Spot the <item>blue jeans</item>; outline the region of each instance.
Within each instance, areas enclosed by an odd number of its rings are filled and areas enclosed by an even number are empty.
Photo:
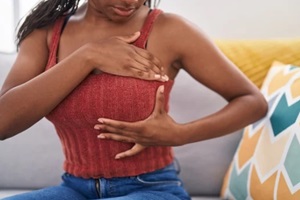
[[[87,179],[79,178],[67,173],[62,176],[63,181],[61,185],[43,189],[6,198],[2,200],[78,200],[94,200],[98,199],[117,200],[190,200],[189,196],[182,186],[182,182],[178,177],[176,168],[174,164],[171,164],[164,168],[156,171],[136,176],[128,177],[104,179],[106,178],[92,179]]]

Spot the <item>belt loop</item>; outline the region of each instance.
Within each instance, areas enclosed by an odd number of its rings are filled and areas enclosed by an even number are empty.
[[[101,198],[101,194],[100,183],[99,179],[95,179],[95,186],[98,197],[99,198]]]

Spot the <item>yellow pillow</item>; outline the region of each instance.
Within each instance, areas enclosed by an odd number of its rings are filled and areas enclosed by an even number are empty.
[[[221,196],[226,199],[232,199],[243,200],[247,199],[262,200],[283,200],[300,199],[300,103],[300,68],[292,65],[285,65],[276,63],[271,67],[263,83],[261,90],[269,105],[269,111],[266,117],[246,127],[230,167],[224,179]]]
[[[219,40],[215,40],[218,46],[231,61],[239,67],[241,71],[245,73],[251,81],[257,85],[260,88],[263,81],[270,67],[274,60],[277,60],[284,63],[288,63],[300,66],[300,39],[286,39],[276,40],[271,40]]]

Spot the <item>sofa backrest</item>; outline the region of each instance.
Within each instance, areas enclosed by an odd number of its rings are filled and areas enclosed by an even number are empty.
[[[60,183],[60,177],[63,172],[62,167],[64,157],[63,156],[59,140],[52,125],[47,120],[43,119],[27,130],[15,137],[0,142],[0,189],[31,189],[40,188],[53,185]],[[175,148],[175,154],[181,166],[181,177],[188,191],[193,195],[211,195],[215,196],[219,194],[223,178],[240,138],[240,134],[233,134],[220,138],[206,141]],[[177,122],[185,122],[202,117],[219,109],[227,103],[223,99],[194,80],[186,72],[181,72],[177,78],[171,95],[170,108],[170,114]],[[0,55],[0,84],[2,84],[16,55]]]

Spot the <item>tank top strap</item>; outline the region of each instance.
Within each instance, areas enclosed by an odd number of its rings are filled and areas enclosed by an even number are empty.
[[[141,30],[141,36],[133,43],[138,47],[143,48],[145,49],[147,44],[148,38],[150,34],[153,27],[154,23],[157,18],[162,12],[162,11],[158,9],[153,9],[148,15]]]
[[[48,68],[56,63],[56,59],[57,51],[61,34],[61,32],[65,23],[66,16],[63,16],[59,18],[55,21],[53,28],[53,32],[52,33],[50,45],[48,62],[47,67]]]
[[[56,59],[59,42],[61,36],[61,32],[64,26],[66,21],[68,18],[68,16],[61,16],[63,17],[58,18],[54,24],[49,50],[49,56],[47,65],[46,70],[55,64],[56,64]],[[153,9],[148,15],[145,21],[141,30],[141,36],[134,43],[137,47],[144,48],[146,48],[146,45],[154,23],[157,18],[162,12],[162,11],[158,9]]]

